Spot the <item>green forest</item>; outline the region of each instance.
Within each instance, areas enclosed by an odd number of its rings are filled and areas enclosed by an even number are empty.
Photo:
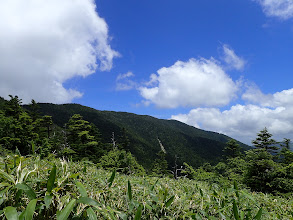
[[[154,219],[293,219],[293,153],[290,147],[291,140],[286,138],[281,142],[277,142],[266,128],[257,133],[251,147],[218,133],[203,131],[173,120],[162,120],[147,116],[139,116],[128,113],[100,111],[74,104],[58,105],[37,103],[33,100],[29,105],[23,105],[19,96],[10,96],[10,100],[0,99],[0,218],[5,219]]]

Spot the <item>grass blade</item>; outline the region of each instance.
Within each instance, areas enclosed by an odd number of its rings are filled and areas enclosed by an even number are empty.
[[[140,220],[141,218],[142,212],[142,208],[143,208],[142,204],[140,204],[136,212],[134,220]]]
[[[76,185],[80,194],[81,194],[81,197],[87,197],[88,196],[87,193],[86,188],[84,186],[81,182],[76,182]]]
[[[4,209],[4,213],[7,219],[8,220],[18,220],[19,218],[18,219],[18,214],[16,208],[14,207],[9,206]]]
[[[70,201],[66,206],[59,214],[58,216],[57,214],[57,220],[64,220],[68,219],[69,216],[75,205],[76,201],[76,199],[74,199]]]
[[[132,191],[130,182],[128,179],[128,197],[131,202],[132,199]]]
[[[111,187],[115,177],[116,173],[116,169],[114,169],[111,176],[108,181],[109,183],[108,187],[110,188]]]
[[[155,187],[155,186],[158,182],[158,179],[157,179],[153,186],[152,186],[150,190],[153,191]]]
[[[87,216],[89,220],[97,220],[97,217],[95,213],[91,207],[89,208],[88,208],[86,212],[87,212]]]
[[[202,189],[200,189],[200,194],[202,198],[204,195]]]
[[[236,203],[234,199],[233,204],[233,213],[236,220],[240,220],[239,213],[239,211]]]
[[[47,184],[47,190],[50,194],[51,193],[53,188],[54,188],[54,185],[56,177],[56,166],[55,163],[50,173],[49,178]]]
[[[254,219],[259,220],[261,219],[262,213],[262,208],[260,208],[257,214],[254,218]]]
[[[171,205],[174,200],[175,196],[174,194],[173,196],[168,199],[169,200],[165,202],[165,206],[168,207]]]
[[[31,200],[28,204],[26,208],[25,215],[25,220],[32,220],[33,218],[33,214],[34,214],[37,201],[37,199],[32,199],[34,200]]]

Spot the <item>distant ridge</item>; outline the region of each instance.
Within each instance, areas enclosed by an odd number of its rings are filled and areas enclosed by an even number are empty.
[[[167,152],[166,157],[170,167],[174,165],[174,159],[176,154],[178,158],[178,163],[186,162],[195,167],[199,166],[206,162],[213,164],[217,163],[221,158],[223,149],[227,141],[232,138],[225,135],[214,132],[204,131],[175,120],[169,120],[159,119],[146,115],[138,115],[131,113],[124,112],[104,111],[98,110],[78,104],[65,104],[61,105],[40,103],[40,112],[45,115],[51,115],[53,119],[54,123],[62,127],[69,119],[74,114],[78,114],[82,115],[84,119],[96,125],[101,133],[103,141],[110,143],[112,132],[114,132],[119,144],[119,138],[122,134],[123,127],[130,141],[130,150],[144,167],[149,168],[156,157],[156,155],[161,149],[158,139],[159,139]],[[241,143],[242,149],[250,149],[250,147]]]

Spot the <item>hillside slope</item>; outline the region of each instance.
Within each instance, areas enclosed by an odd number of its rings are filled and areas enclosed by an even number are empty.
[[[147,168],[151,165],[157,154],[160,150],[158,139],[159,138],[167,152],[167,160],[170,167],[174,164],[175,155],[177,155],[179,164],[186,162],[195,167],[207,162],[214,164],[221,158],[222,152],[226,142],[231,138],[227,136],[213,132],[204,131],[174,120],[164,120],[145,115],[138,115],[124,112],[102,111],[97,110],[77,104],[66,104],[62,105],[48,104],[39,104],[41,113],[53,116],[53,122],[62,127],[69,119],[74,114],[78,114],[82,115],[84,119],[96,125],[100,131],[102,135],[103,142],[111,143],[111,136],[113,131],[119,143],[119,137],[121,137],[123,128],[125,128],[130,141],[130,151],[135,155],[139,162]],[[249,149],[247,145],[241,144],[242,148]]]

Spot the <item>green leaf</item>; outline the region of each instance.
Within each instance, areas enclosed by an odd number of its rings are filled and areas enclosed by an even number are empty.
[[[57,216],[57,220],[64,220],[68,219],[69,216],[71,211],[72,211],[75,205],[76,201],[76,199],[74,199],[70,201],[66,206]]]
[[[261,219],[262,213],[262,208],[260,208],[257,214],[254,218],[254,219],[259,220]]]
[[[152,186],[150,190],[153,191],[155,186],[158,182],[159,179],[157,179],[153,186]]]
[[[74,173],[76,174],[72,174],[67,178],[77,179],[77,177],[81,174],[79,173]]]
[[[80,194],[81,194],[81,197],[87,197],[88,196],[87,193],[86,188],[84,186],[81,182],[76,182],[76,185]]]
[[[8,174],[9,173],[7,173],[0,169],[0,176],[1,176],[8,181],[14,184],[15,184],[15,181],[13,176]]]
[[[19,220],[25,220],[26,210],[24,210],[19,216]]]
[[[36,198],[36,194],[32,188],[31,187],[24,183],[19,183],[14,186],[18,189],[20,189],[24,191],[27,195],[30,200],[32,200]]]
[[[234,216],[236,220],[240,220],[238,208],[236,203],[234,199],[233,204],[233,210]]]
[[[128,179],[128,197],[131,202],[132,199],[132,191],[130,182]]]
[[[142,211],[143,206],[140,204],[136,212],[134,220],[140,220],[141,219]]]
[[[239,199],[240,196],[239,195],[237,182],[235,180],[234,182],[233,186],[234,184],[235,193],[238,199]]]
[[[8,220],[18,220],[19,218],[18,219],[18,214],[16,208],[14,207],[9,206],[5,208],[4,209],[4,213],[7,219]]]
[[[37,199],[32,199],[34,200],[31,200],[28,204],[26,208],[25,215],[25,220],[32,220],[33,218],[33,216],[35,209],[37,201]]]
[[[86,212],[87,212],[88,219],[91,220],[97,220],[97,217],[95,213],[91,207],[89,208],[88,208]]]
[[[116,169],[114,169],[111,176],[108,181],[109,183],[108,187],[110,188],[111,187],[115,177],[116,173]]]
[[[174,194],[173,196],[168,199],[169,200],[165,202],[165,206],[168,207],[171,205],[174,200],[175,196]]]
[[[46,195],[44,198],[44,202],[47,209],[49,208],[53,197],[52,195]]]
[[[49,178],[47,184],[47,190],[50,194],[53,188],[54,188],[54,184],[56,177],[56,165],[54,164],[49,176]]]
[[[201,188],[200,191],[201,197],[203,197],[203,192]]]
[[[238,190],[238,186],[236,181],[234,181],[233,186],[234,184],[234,189],[237,190]]]
[[[99,206],[99,203],[95,200],[88,197],[82,197],[78,199],[77,202],[78,203],[82,203],[88,205],[95,206]]]
[[[4,187],[5,186],[10,186],[10,184],[3,182],[0,183],[0,188]]]
[[[128,218],[126,214],[122,212],[121,212],[117,215],[123,220],[128,220]]]

